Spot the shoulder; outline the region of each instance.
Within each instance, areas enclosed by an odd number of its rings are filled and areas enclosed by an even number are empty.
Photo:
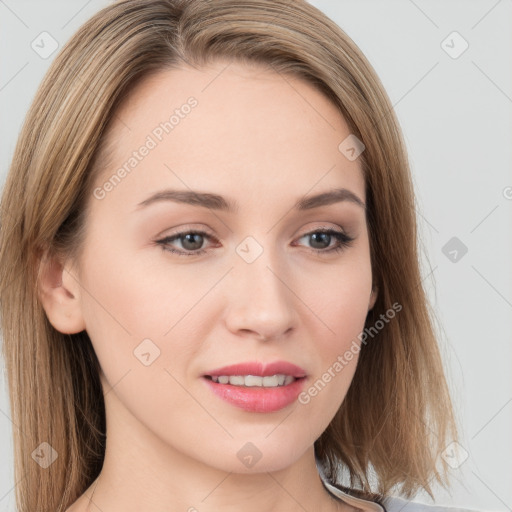
[[[382,504],[386,511],[387,512],[480,512],[474,509],[461,508],[455,507],[436,505],[425,504],[398,497],[387,497],[383,499]]]

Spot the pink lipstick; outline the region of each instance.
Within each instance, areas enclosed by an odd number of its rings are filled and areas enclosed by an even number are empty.
[[[213,370],[204,375],[205,382],[216,396],[227,402],[245,411],[265,413],[277,411],[286,407],[295,401],[303,388],[306,375],[305,370],[294,364],[284,361],[278,361],[270,363],[252,362],[235,364]]]

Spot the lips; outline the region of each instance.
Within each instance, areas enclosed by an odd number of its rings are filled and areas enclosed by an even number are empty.
[[[306,376],[306,371],[302,368],[294,364],[284,361],[270,362],[272,363],[252,362],[240,363],[216,369],[209,372],[206,375],[210,377],[215,376],[230,376],[249,375],[265,377],[280,374],[288,375],[297,378],[301,378]]]
[[[277,411],[291,405],[297,398],[304,385],[306,373],[303,368],[285,361],[278,361],[270,363],[251,362],[236,364],[212,370],[203,376],[206,384],[215,395],[234,406],[249,412],[267,413]]]

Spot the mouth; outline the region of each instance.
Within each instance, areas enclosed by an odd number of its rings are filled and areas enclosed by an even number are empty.
[[[238,408],[251,412],[269,413],[282,409],[292,404],[297,398],[304,385],[307,376],[305,370],[291,363],[283,361],[279,361],[272,363],[265,364],[259,362],[241,363],[213,370],[202,376],[212,392],[224,401]]]

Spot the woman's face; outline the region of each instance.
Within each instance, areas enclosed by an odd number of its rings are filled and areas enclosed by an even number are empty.
[[[207,68],[168,70],[143,81],[117,112],[109,139],[113,149],[108,167],[95,184],[94,194],[90,197],[85,246],[75,273],[80,284],[80,313],[101,365],[109,429],[147,453],[175,453],[226,471],[241,472],[278,470],[295,462],[325,430],[344,399],[356,368],[360,333],[375,298],[371,293],[372,278],[365,210],[365,187],[359,159],[347,147],[350,130],[336,108],[307,82],[261,68],[219,62]]]

